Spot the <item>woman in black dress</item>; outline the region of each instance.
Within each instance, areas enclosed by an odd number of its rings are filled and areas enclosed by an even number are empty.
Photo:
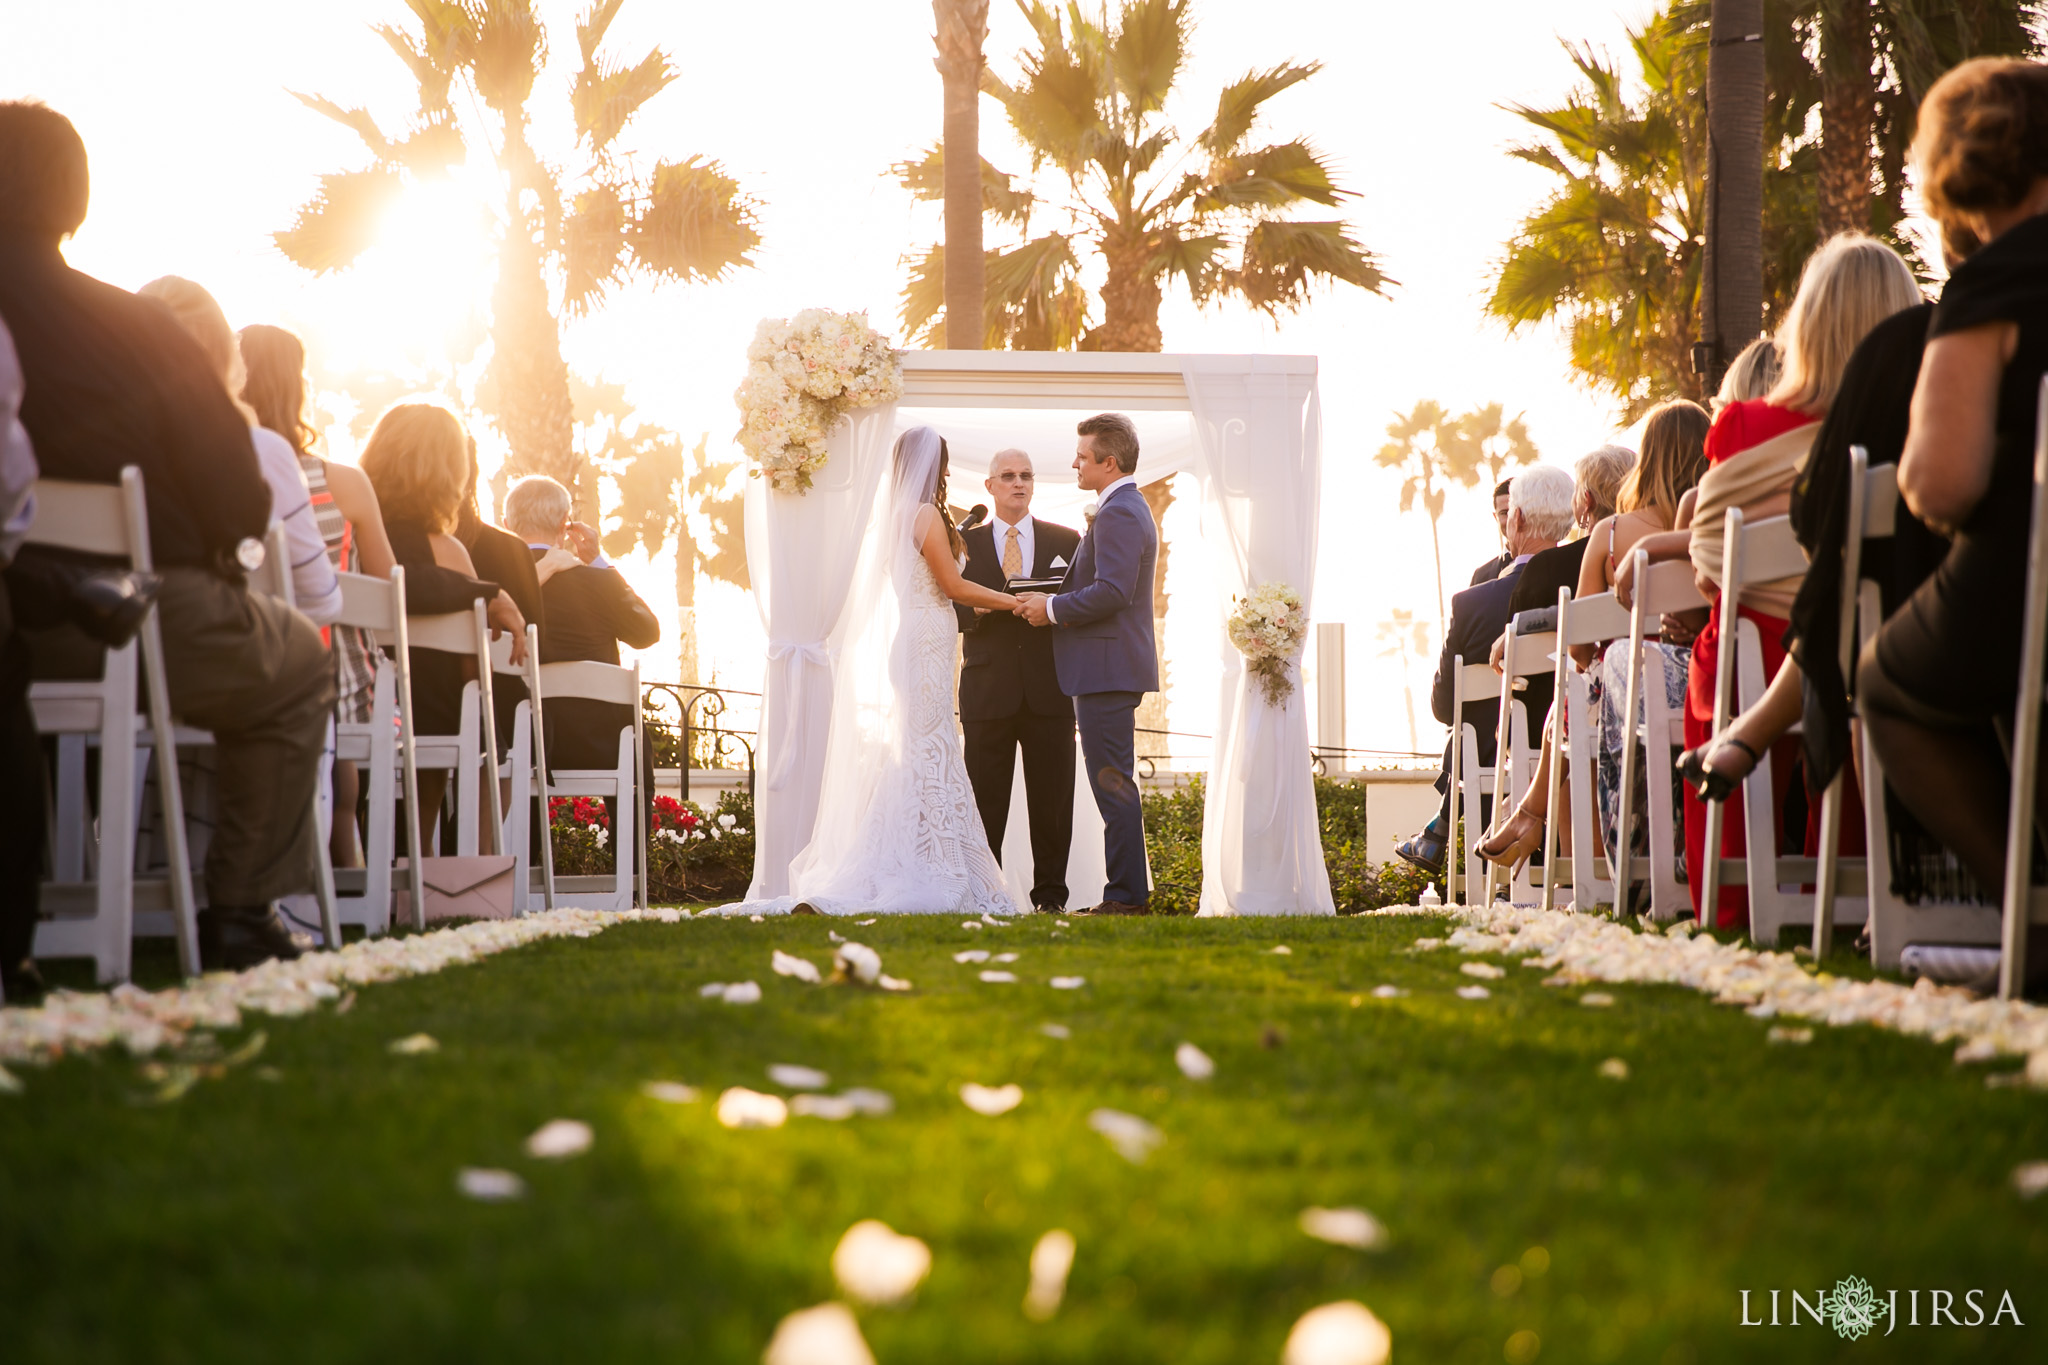
[[[1954,271],[1932,315],[1899,473],[1904,504],[1922,521],[1954,538],[1938,567],[1886,623],[1859,664],[1857,686],[1872,739],[1890,771],[1911,777],[1896,794],[1986,888],[2003,883],[2009,774],[1993,727],[2009,723],[2016,694],[2038,389],[2048,362],[2048,124],[2048,67],[2019,61],[1982,59],[1963,64],[1937,82],[1922,105],[1914,152],[1923,198],[1952,249],[1982,242]]]
[[[434,403],[412,402],[394,406],[380,419],[363,451],[360,464],[376,491],[395,558],[406,571],[408,614],[435,615],[469,610],[473,601],[485,601],[492,630],[511,632],[514,663],[524,663],[525,620],[514,600],[495,582],[478,578],[468,551],[455,536],[459,506],[469,485],[468,435],[454,413]],[[417,734],[445,735],[457,732],[463,686],[474,674],[473,658],[415,648],[411,664],[414,727]],[[430,847],[446,783],[446,770],[432,770],[419,774],[421,847]]]

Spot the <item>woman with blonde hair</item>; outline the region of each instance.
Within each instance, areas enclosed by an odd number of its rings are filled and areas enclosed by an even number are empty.
[[[455,536],[459,507],[469,485],[469,436],[459,417],[436,402],[410,401],[394,405],[381,417],[364,448],[360,466],[374,488],[397,563],[406,570],[408,612],[425,616],[468,610],[474,601],[485,600],[491,627],[511,633],[514,663],[524,663],[525,621],[514,601],[497,583],[478,579],[468,551]],[[459,726],[462,689],[473,671],[473,659],[419,649],[411,665],[415,730],[423,734],[454,734]],[[445,770],[419,774],[421,848],[430,848],[446,783]]]
[[[256,413],[241,397],[247,376],[237,339],[217,301],[202,286],[182,277],[164,276],[143,286],[137,294],[161,301],[200,348],[250,426],[259,465],[272,494],[272,521],[284,524],[295,608],[319,625],[332,621],[340,610],[342,595],[314,516],[310,496],[294,450],[284,438],[262,426]]]
[[[1776,334],[1782,372],[1765,400],[1736,400],[1721,408],[1705,441],[1707,465],[1684,543],[1703,594],[1711,600],[1706,623],[1693,643],[1685,702],[1686,866],[1694,870],[1688,884],[1702,925],[1709,923],[1699,901],[1705,856],[1705,801],[1732,790],[1759,760],[1759,752],[1732,732],[1712,743],[1715,681],[1723,632],[1719,594],[1725,514],[1739,506],[1750,523],[1783,515],[1789,510],[1791,490],[1841,384],[1849,357],[1877,324],[1923,301],[1919,287],[1905,261],[1888,246],[1862,234],[1846,233],[1828,240],[1806,261],[1799,288]],[[1775,679],[1785,658],[1783,640],[1800,577],[1746,587],[1737,613],[1755,623],[1763,646],[1764,672]],[[1723,928],[1747,924],[1747,892],[1724,887],[1713,921]],[[1746,847],[1741,821],[1728,821],[1718,856],[1740,857]],[[1794,753],[1773,766],[1774,796],[1782,801]],[[1644,543],[1653,559],[1673,558],[1671,537]],[[1617,576],[1617,595],[1628,598],[1633,587],[1625,574]],[[1860,830],[1845,833],[1853,845]]]

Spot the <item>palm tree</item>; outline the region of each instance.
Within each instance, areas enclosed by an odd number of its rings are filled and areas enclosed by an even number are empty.
[[[1534,464],[1541,456],[1528,434],[1523,414],[1505,420],[1503,403],[1491,402],[1461,416],[1455,422],[1457,438],[1467,446],[1466,458],[1473,464],[1476,479],[1478,469],[1486,470],[1485,484],[1490,487],[1497,486],[1509,466]]]
[[[978,130],[989,0],[933,0],[938,56],[936,63],[944,82],[943,148],[953,153],[944,180],[945,226],[943,273],[947,317],[964,319],[962,326],[948,327],[945,342],[950,349],[980,349],[983,341],[982,317],[985,282],[980,184],[976,168],[980,160]]]
[[[1410,608],[1395,608],[1376,626],[1376,636],[1380,645],[1379,658],[1399,658],[1412,754],[1419,751],[1413,685],[1413,668],[1415,659],[1427,659],[1430,655],[1431,636],[1425,623],[1417,620]]]
[[[678,610],[679,679],[684,682],[701,681],[699,638],[695,614],[697,577],[701,575],[747,590],[750,584],[744,547],[743,494],[727,491],[740,461],[710,459],[707,433],[686,456],[680,436],[653,424],[641,423],[629,434],[614,427],[596,460],[613,480],[619,496],[614,525],[603,534],[605,552],[620,556],[641,548],[652,558],[672,539],[676,548],[675,591]]]
[[[317,274],[347,269],[375,239],[381,213],[409,183],[440,177],[478,148],[493,160],[502,194],[491,329],[492,350],[477,397],[508,443],[512,473],[547,472],[572,489],[587,516],[597,505],[589,464],[574,449],[574,412],[560,342],[561,314],[586,314],[630,275],[685,281],[714,280],[750,263],[759,241],[752,202],[717,164],[695,156],[679,161],[660,160],[643,175],[616,141],[636,112],[677,77],[658,47],[631,65],[615,65],[598,51],[624,0],[594,0],[575,26],[582,63],[568,94],[582,167],[571,175],[543,161],[530,142],[529,103],[547,58],[547,34],[534,0],[406,0],[420,31],[379,24],[376,31],[411,70],[420,106],[403,138],[388,138],[368,111],[301,94],[306,105],[356,131],[372,155],[369,167],[326,175],[291,227],[273,235],[286,257]],[[468,92],[489,112],[463,116],[454,100]]]
[[[1711,0],[1706,86],[1708,147],[1699,326],[1704,355],[1693,363],[1706,388],[1717,387],[1725,366],[1763,327],[1764,295],[1763,267],[1764,133],[1767,94],[1764,45],[1764,0]]]
[[[1211,125],[1192,137],[1164,121],[1163,106],[1181,73],[1191,32],[1190,0],[1121,0],[1114,14],[1090,18],[1075,4],[1062,14],[1040,0],[1017,0],[1033,29],[1037,46],[1020,54],[1021,78],[1013,84],[988,74],[983,87],[1002,103],[1013,128],[1031,152],[1033,174],[1049,168],[1067,229],[1051,235],[1067,245],[1064,253],[1041,239],[1018,269],[1003,273],[991,257],[987,310],[1072,318],[1069,307],[1084,255],[1100,255],[1106,267],[1101,320],[1076,338],[1082,350],[1158,351],[1162,343],[1158,317],[1165,285],[1176,276],[1198,303],[1234,297],[1271,316],[1299,308],[1318,284],[1347,283],[1381,294],[1391,281],[1338,220],[1302,221],[1288,216],[1301,205],[1336,206],[1354,193],[1338,186],[1328,163],[1303,139],[1257,146],[1251,141],[1266,101],[1316,74],[1320,63],[1287,64],[1252,72],[1220,91]],[[905,325],[928,289],[930,257],[915,261],[906,294]]]
[[[1422,400],[1405,416],[1398,414],[1386,431],[1391,440],[1375,456],[1376,463],[1404,474],[1399,506],[1403,515],[1411,511],[1419,502],[1430,519],[1440,626],[1447,629],[1439,531],[1447,489],[1453,485],[1471,488],[1477,481],[1476,447],[1460,431],[1460,421],[1433,400]]]

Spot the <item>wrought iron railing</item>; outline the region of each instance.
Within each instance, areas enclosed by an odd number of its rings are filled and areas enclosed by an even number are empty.
[[[677,759],[682,800],[689,800],[691,768],[702,758],[702,768],[745,768],[749,798],[754,795],[758,730],[737,728],[725,722],[733,698],[751,698],[758,704],[760,693],[703,684],[643,681],[643,725],[650,733],[650,746],[657,757],[667,751]]]

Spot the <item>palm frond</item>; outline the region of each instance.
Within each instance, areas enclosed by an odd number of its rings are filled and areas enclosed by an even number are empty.
[[[1072,350],[1087,325],[1088,298],[1079,281],[1079,261],[1070,238],[1053,232],[1009,250],[991,250],[985,253],[984,345],[989,349],[1040,350]],[[903,259],[908,268],[898,313],[906,335],[915,344],[931,346],[944,334],[943,246],[934,244],[919,257]]]
[[[452,119],[425,122],[393,149],[392,159],[402,164],[416,175],[425,176],[443,174],[466,158],[466,146],[459,127]]]
[[[478,93],[492,110],[505,119],[524,118],[524,107],[547,60],[547,32],[532,0],[468,0],[467,6],[471,21],[471,36],[465,59]]]
[[[1027,222],[1036,199],[1029,190],[1018,187],[1014,177],[999,170],[985,157],[981,159],[982,206],[984,214],[1020,227]],[[890,173],[920,202],[944,202],[944,158],[942,145],[933,145],[920,159],[897,162],[890,167]]]
[[[1334,207],[1342,197],[1355,197],[1355,192],[1338,189],[1327,165],[1305,141],[1296,141],[1266,147],[1240,156],[1219,160],[1209,181],[1197,192],[1194,202],[1197,215],[1246,209],[1275,209],[1306,201]]]
[[[325,97],[290,91],[296,99],[307,107],[355,132],[374,156],[381,160],[391,159],[394,146],[365,108],[345,108]]]
[[[601,300],[607,288],[619,278],[626,243],[627,207],[617,187],[600,182],[578,194],[562,228],[562,255],[564,274],[564,306],[571,314],[585,314]]]
[[[1164,276],[1179,276],[1185,283],[1192,298],[1198,303],[1206,302],[1222,290],[1224,278],[1223,254],[1229,247],[1228,238],[1218,234],[1184,235],[1178,232],[1169,232],[1163,238],[1153,259],[1148,265],[1148,273]]]
[[[323,175],[313,198],[299,208],[292,227],[273,234],[273,240],[286,257],[303,268],[322,274],[345,269],[373,243],[386,210],[402,191],[403,181],[397,171],[382,166],[364,170]]]
[[[1387,286],[1397,283],[1385,275],[1374,256],[1347,234],[1341,221],[1305,222],[1270,220],[1258,223],[1246,235],[1240,267],[1223,273],[1219,287],[1268,315],[1298,308],[1307,302],[1317,281],[1348,283],[1384,297]]]
[[[372,27],[412,73],[419,90],[419,102],[422,118],[444,117],[452,114],[449,95],[455,73],[454,66],[441,60],[443,53],[428,41],[416,41],[411,36],[391,25],[378,24]]]
[[[1049,162],[1071,177],[1078,177],[1089,158],[1095,141],[1105,129],[1100,99],[1105,83],[1101,60],[1085,45],[1069,46],[1060,19],[1039,0],[1019,1],[1039,38],[1039,49],[1019,54],[1022,80],[1012,85],[990,75],[982,87],[1002,104],[1014,130],[1031,152],[1033,170]],[[1073,16],[1077,31],[1087,28],[1077,10]]]
[[[1116,86],[1132,113],[1140,118],[1161,109],[1184,64],[1189,24],[1187,13],[1189,0],[1125,0],[1115,32],[1108,45],[1110,71]]]
[[[735,269],[753,265],[752,254],[762,241],[756,226],[755,204],[717,162],[694,157],[680,163],[660,163],[655,170],[644,207],[626,229],[634,263],[660,276],[683,280],[716,280]]]
[[[1319,61],[1303,64],[1289,64],[1251,73],[1224,88],[1219,95],[1215,120],[1197,139],[1199,145],[1214,157],[1221,158],[1234,154],[1255,123],[1261,106],[1267,100],[1317,73],[1322,65]]]
[[[602,156],[625,125],[641,107],[680,76],[664,52],[656,48],[631,67],[608,69],[595,61],[587,62],[578,72],[570,95],[577,137],[588,145],[593,155]]]
[[[576,25],[579,50],[584,66],[591,67],[597,64],[597,53],[610,26],[623,4],[623,0],[593,0]]]

